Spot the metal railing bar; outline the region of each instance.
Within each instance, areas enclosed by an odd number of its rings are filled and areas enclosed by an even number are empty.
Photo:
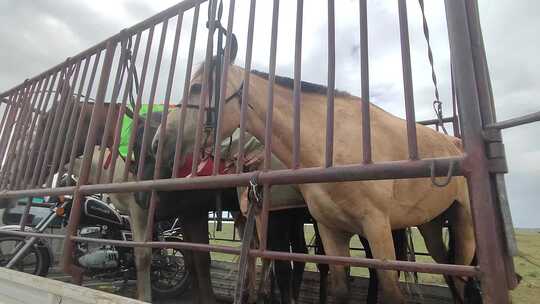
[[[328,0],[328,61],[327,66],[328,74],[327,93],[326,126],[326,133],[325,158],[324,167],[331,167],[333,164],[334,129],[334,110],[335,88],[335,15],[334,0]]]
[[[243,79],[244,87],[242,93],[242,102],[240,106],[240,120],[239,124],[240,128],[240,134],[238,142],[238,155],[236,171],[237,174],[243,172],[245,150],[244,152],[246,123],[246,115],[249,102],[249,95],[251,68],[252,59],[253,41],[255,14],[256,0],[251,0],[250,7],[248,25],[248,30],[246,50],[246,54]]]
[[[113,182],[114,174],[116,169],[116,165],[117,159],[119,155],[119,149],[121,138],[121,133],[123,124],[123,120],[126,112],[127,102],[128,98],[132,92],[136,62],[137,57],[140,45],[141,37],[142,32],[138,32],[135,39],[135,43],[133,47],[133,52],[130,59],[130,65],[128,69],[128,76],[127,76],[125,88],[117,119],[115,126],[115,132],[113,140],[112,148],[112,152],[110,169],[110,173],[108,177],[108,182],[111,183]]]
[[[88,105],[91,93],[94,86],[95,77],[97,72],[97,69],[100,63],[101,52],[98,52],[95,56],[90,77],[88,82],[86,91],[85,98],[81,107],[79,117],[85,117],[88,110]],[[84,119],[79,119],[76,127],[73,146],[70,153],[69,163],[67,172],[69,176],[73,174],[74,161],[80,152],[79,153],[79,148],[80,140],[84,137],[80,134],[83,132],[83,125]],[[91,56],[88,57],[89,61],[92,56]]]
[[[41,117],[40,113],[45,111],[46,109],[47,102],[45,102],[45,97],[48,93],[44,91],[41,93],[37,108],[37,112],[34,116],[29,131],[31,135],[24,149],[23,153],[27,158],[21,170],[21,180],[17,184],[21,187],[26,187],[28,182],[30,171],[31,166],[34,159],[34,154],[37,147],[37,143],[39,142],[38,135],[34,133],[38,121]],[[42,88],[45,89],[49,86],[51,79],[56,80],[56,75],[50,74],[45,80]],[[34,144],[32,145],[32,149],[30,149],[30,145],[34,140]]]
[[[449,264],[443,264],[389,260],[372,259],[359,257],[351,257],[320,255],[315,255],[275,251],[251,249],[249,253],[251,257],[259,257],[277,260],[299,261],[317,263],[349,265],[353,267],[361,267],[405,271],[462,276],[476,276],[480,275],[479,267]],[[146,242],[126,241],[78,237],[73,236],[69,238],[73,241],[114,245],[124,247],[170,248],[209,252],[217,252],[234,255],[240,255],[240,248],[221,245],[206,244],[185,242]],[[20,236],[32,236],[57,239],[66,239],[64,235],[45,234],[37,233],[10,231],[2,231],[1,234]]]
[[[292,149],[293,159],[292,168],[295,169],[300,167],[300,132],[301,110],[301,99],[302,95],[301,90],[301,68],[302,48],[303,14],[303,0],[297,0],[296,23],[295,41],[294,74],[293,99],[293,139]]]
[[[221,142],[222,120],[224,102],[227,97],[227,86],[229,66],[231,61],[231,47],[233,39],[233,28],[235,5],[235,0],[231,0],[229,4],[229,11],[227,27],[226,42],[223,64],[222,74],[216,77],[221,77],[220,82],[220,94],[218,103],[218,107],[215,137],[216,138],[214,148],[214,158],[218,160],[221,159]],[[215,161],[213,165],[213,175],[217,175],[219,172],[219,161]]]
[[[531,123],[535,122],[540,121],[540,111],[539,111],[537,112],[536,112],[521,116],[501,121],[492,123],[485,126],[486,129],[498,129],[500,130]]]
[[[406,117],[409,158],[413,160],[418,159],[418,151],[416,130],[415,119],[414,102],[411,65],[410,50],[407,15],[406,0],[398,0],[399,23],[400,27],[401,54],[402,58],[403,78],[405,103]]]
[[[159,179],[161,175],[161,166],[163,155],[163,147],[166,130],[167,120],[169,112],[170,99],[175,71],[178,52],[178,47],[181,34],[183,17],[183,12],[179,12],[177,20],[173,45],[173,50],[171,56],[171,62],[169,68],[169,73],[167,81],[165,97],[163,109],[163,114],[161,120],[161,128],[159,136],[158,148],[156,152],[156,156],[153,179]],[[158,202],[157,199],[157,192],[152,191],[150,199],[150,203],[147,221],[146,241],[152,240],[152,234],[154,223],[155,210]]]
[[[72,107],[77,107],[77,101],[73,99],[74,91],[77,85],[81,65],[83,59],[77,62],[72,82],[66,95],[61,97],[66,99],[59,129],[62,133],[59,133],[56,137],[56,143],[53,152],[53,160],[51,168],[49,170],[49,176],[47,180],[47,185],[52,185],[54,175],[57,171],[61,173],[64,170],[57,167],[62,167],[63,164],[59,163],[61,157],[61,153],[63,149],[62,145],[65,144],[65,140],[71,140],[68,138],[63,138],[62,134],[65,129],[67,128],[66,125],[70,119],[70,116],[72,112]],[[55,181],[58,182],[59,178]]]
[[[162,61],[163,53],[166,37],[168,25],[168,18],[162,24],[160,40],[159,41],[157,56],[155,64],[154,73],[150,91],[149,100],[147,107],[147,111],[146,118],[144,121],[144,127],[140,154],[138,165],[137,176],[140,181],[145,177],[143,175],[146,158],[146,152],[148,148],[148,143],[150,139],[150,124],[154,106],[155,102],[155,98],[159,77]]]
[[[128,143],[128,147],[125,166],[123,174],[124,181],[128,181],[128,175],[130,171],[130,168],[134,145],[137,128],[140,118],[139,112],[141,107],[143,93],[146,81],[147,70],[148,68],[149,57],[151,50],[154,32],[154,25],[149,30],[145,53],[143,61],[143,65],[141,75],[137,97],[135,105],[135,109],[133,109],[133,114],[131,132],[130,137]]]
[[[359,5],[360,39],[360,53],[361,75],[361,87],[362,109],[362,139],[363,163],[367,164],[372,162],[371,132],[370,115],[370,111],[369,64],[368,34],[367,11],[367,0],[360,0]]]
[[[80,98],[82,95],[82,91],[83,91],[90,64],[90,58],[89,56],[82,59],[85,61],[80,81],[79,81],[77,93],[74,99],[74,104],[72,110],[71,117],[66,135],[66,139],[64,140],[69,140],[71,142],[75,142],[74,133],[76,130],[76,125],[77,121],[81,119],[82,108],[80,106]],[[69,155],[69,145],[64,145],[63,150],[62,148],[58,172],[58,177],[56,181],[55,186],[57,186],[59,181],[65,170],[65,166],[66,160]]]
[[[213,38],[214,34],[217,8],[217,1],[212,1],[209,5],[211,4],[208,24],[208,33],[206,47],[205,61],[202,76],[202,85],[199,103],[199,109],[197,117],[197,125],[195,134],[195,138],[193,150],[193,156],[191,176],[196,176],[197,174],[198,163],[200,154],[201,144],[201,140],[203,129],[203,121],[205,109],[207,102],[207,98],[209,101],[209,85],[210,87],[209,79],[211,78],[212,66],[211,68],[213,49]]]
[[[190,42],[188,54],[187,64],[184,81],[184,85],[182,98],[181,102],[183,105],[180,110],[180,120],[178,126],[177,135],[175,145],[175,151],[173,165],[173,169],[170,177],[176,177],[180,163],[181,152],[183,147],[184,135],[184,129],[187,111],[187,106],[189,102],[191,74],[193,65],[194,50],[195,46],[200,7],[198,4],[195,8],[193,17]]]

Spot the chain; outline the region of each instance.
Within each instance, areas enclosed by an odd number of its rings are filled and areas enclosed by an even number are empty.
[[[437,79],[434,66],[433,54],[430,42],[429,31],[426,17],[424,7],[424,0],[419,0],[419,3],[422,15],[423,23],[423,30],[427,45],[428,51],[428,59],[431,67],[432,75],[432,80],[434,85],[434,89],[435,99],[433,102],[433,108],[438,121],[437,127],[440,126],[445,134],[449,134],[448,133],[444,125],[443,120],[442,102],[440,100]]]

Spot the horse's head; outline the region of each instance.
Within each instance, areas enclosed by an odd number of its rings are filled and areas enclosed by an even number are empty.
[[[218,93],[211,90],[213,86],[212,79],[215,79],[215,60],[214,59],[205,74],[205,65],[203,63],[200,68],[194,73],[189,85],[187,96],[178,107],[172,110],[169,114],[166,127],[160,126],[155,135],[152,144],[153,151],[157,152],[158,145],[160,138],[160,134],[163,128],[165,133],[163,145],[163,166],[172,168],[174,160],[177,142],[182,142],[179,158],[180,164],[184,163],[186,154],[192,152],[195,144],[195,137],[198,124],[198,118],[203,87],[210,88],[205,96],[202,121],[203,125],[202,144],[203,148],[212,146],[215,139],[215,128],[211,127],[215,124],[215,121],[210,121],[212,116],[206,114],[210,111],[214,111],[217,120],[217,110],[219,109],[207,106],[212,95]],[[242,69],[230,64],[225,94],[226,98],[223,104],[221,127],[221,138],[225,138],[232,134],[239,125],[240,109],[239,102],[241,98],[242,90]],[[204,74],[208,75],[205,85],[205,79]],[[166,174],[171,172],[167,172],[161,171]],[[182,130],[181,134],[178,130]]]

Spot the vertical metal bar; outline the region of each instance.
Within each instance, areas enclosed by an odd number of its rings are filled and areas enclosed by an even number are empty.
[[[64,136],[68,135],[63,131],[66,130],[66,132],[68,127],[67,125],[71,117],[72,108],[77,106],[76,102],[73,98],[73,95],[75,88],[77,85],[82,59],[76,63],[75,71],[72,82],[70,86],[67,91],[67,94],[62,97],[66,99],[64,106],[64,110],[61,119],[59,133],[56,138],[56,143],[54,147],[53,154],[53,160],[52,164],[47,181],[47,186],[52,185],[53,178],[54,174],[58,171],[63,171],[58,169],[64,164],[59,163],[61,156],[62,150],[66,140],[71,140]],[[69,77],[68,82],[69,84]]]
[[[362,107],[362,139],[363,161],[364,164],[368,164],[372,162],[371,132],[370,117],[370,104],[369,71],[369,62],[368,33],[367,10],[367,0],[359,0],[360,40],[360,52],[361,74],[361,85]]]
[[[248,31],[246,51],[246,55],[244,71],[244,87],[242,93],[242,98],[240,118],[240,135],[238,143],[238,157],[236,169],[236,173],[240,173],[243,171],[244,159],[244,147],[245,139],[246,119],[246,115],[249,102],[249,94],[251,69],[252,55],[253,38],[254,26],[255,14],[256,0],[251,0],[250,6],[248,26]]]
[[[120,44],[121,45],[120,54],[113,86],[113,92],[111,98],[111,100],[108,105],[109,107],[107,114],[103,133],[101,138],[100,147],[100,152],[98,160],[98,164],[96,170],[95,183],[101,183],[101,178],[103,167],[104,156],[106,149],[110,147],[114,143],[109,141],[111,133],[110,131],[111,125],[116,128],[116,124],[113,125],[114,118],[113,115],[119,115],[116,111],[116,105],[118,96],[122,85],[123,79],[123,72],[124,68],[123,64],[125,60],[125,56],[127,55],[126,48],[127,41],[124,29],[121,33],[122,37]]]
[[[35,147],[38,139],[37,137],[38,135],[35,130],[37,121],[41,117],[42,113],[46,111],[46,106],[44,102],[43,102],[47,93],[47,88],[50,81],[54,74],[49,74],[45,79],[43,85],[40,90],[40,95],[38,104],[35,110],[35,114],[33,117],[32,122],[30,126],[28,131],[30,135],[28,140],[24,148],[23,153],[26,159],[19,170],[21,174],[17,181],[17,186],[22,188],[26,187],[28,177],[27,173],[33,163],[34,154],[30,150],[30,146]]]
[[[10,141],[13,131],[13,127],[16,122],[16,117],[19,110],[22,97],[25,94],[22,86],[15,94],[13,98],[12,106],[11,106],[5,126],[4,125],[2,136],[0,148],[0,160],[2,163],[2,170],[0,173],[1,175],[7,169],[5,169],[9,164],[3,160],[5,160],[5,153],[7,152]],[[4,181],[2,179],[1,184],[4,184]]]
[[[162,130],[159,134],[158,148],[156,152],[156,160],[154,170],[154,179],[159,179],[161,176],[161,166],[163,154],[163,148],[165,137],[168,114],[168,109],[169,109],[171,93],[174,80],[178,51],[179,40],[181,35],[183,16],[183,11],[179,11],[173,43],[173,50],[171,56],[171,63],[169,67],[169,73],[166,88],[163,110],[163,115],[161,121],[161,126]],[[154,218],[157,201],[157,195],[156,191],[152,191],[149,209],[149,215],[147,219],[147,224],[146,239],[150,241],[152,240],[152,229],[154,226]]]
[[[270,170],[271,166],[271,155],[272,121],[273,117],[274,87],[276,62],[277,42],[279,10],[279,0],[274,0],[273,6],[272,27],[270,53],[269,76],[268,81],[267,110],[265,132],[265,148],[264,171]],[[266,250],[267,237],[268,231],[268,217],[269,205],[271,201],[270,185],[264,183],[263,192],[263,206],[261,214],[261,250]]]
[[[205,62],[202,76],[203,78],[201,93],[199,104],[199,110],[197,120],[197,125],[195,137],[195,141],[193,151],[193,158],[191,175],[196,177],[201,145],[201,140],[203,129],[203,119],[209,93],[210,86],[209,81],[212,70],[213,38],[215,27],[215,21],[217,0],[208,3],[211,5],[211,12],[209,16],[208,36],[207,40]]]
[[[416,130],[415,117],[414,102],[410,54],[410,50],[407,15],[406,0],[398,0],[399,22],[400,26],[401,48],[403,75],[404,91],[406,115],[407,131],[409,157],[412,161],[418,159],[418,152]]]
[[[24,139],[24,126],[27,120],[27,113],[30,112],[31,106],[30,102],[36,86],[36,82],[31,82],[25,89],[21,103],[21,110],[15,124],[15,128],[11,138],[6,160],[5,162],[7,165],[6,170],[3,171],[3,180],[5,184],[9,189],[13,189],[16,174],[15,169],[20,158],[20,147],[21,143]]]
[[[84,58],[85,62],[76,97],[75,97],[68,129],[66,136],[66,140],[69,140],[69,142],[75,142],[74,133],[76,128],[76,124],[77,120],[82,119],[81,113],[80,100],[88,71],[90,60],[90,54]],[[70,145],[64,145],[61,153],[60,164],[58,174],[59,178],[63,175],[64,171],[64,165],[68,156],[68,149]],[[55,187],[58,186],[58,182],[61,180],[58,178],[55,183]]]
[[[303,12],[303,0],[297,0],[296,19],[295,47],[294,68],[293,106],[293,164],[291,168],[296,169],[300,167],[300,142],[301,98],[302,93],[301,90],[301,70],[302,40]]]
[[[229,11],[227,29],[227,35],[223,66],[220,84],[220,93],[218,105],[217,121],[216,130],[216,138],[214,148],[214,158],[217,160],[221,160],[221,143],[222,121],[222,115],[224,103],[227,95],[227,89],[228,73],[230,62],[230,51],[232,42],[233,28],[234,15],[235,7],[235,0],[231,0],[229,4]],[[219,170],[219,162],[220,161],[215,161],[213,165],[213,175],[217,175]],[[218,215],[219,218],[222,215]]]
[[[55,97],[57,102],[57,106],[54,112],[53,118],[52,125],[50,129],[50,135],[47,139],[47,143],[43,159],[44,161],[41,168],[38,179],[38,184],[42,185],[45,181],[45,178],[49,171],[48,171],[50,159],[53,155],[51,155],[53,151],[54,147],[55,140],[59,134],[59,126],[61,121],[62,113],[66,111],[67,95],[66,97],[70,79],[73,71],[71,65],[66,65],[66,72],[63,78],[60,79]]]
[[[113,143],[110,169],[110,173],[108,177],[108,183],[112,183],[116,167],[116,163],[119,153],[119,148],[121,137],[121,132],[123,123],[123,119],[126,112],[127,99],[132,89],[135,69],[135,64],[137,57],[140,44],[141,36],[141,32],[137,32],[133,52],[131,56],[131,64],[128,69],[128,74],[126,87],[123,96],[122,101],[117,119],[114,136]]]
[[[36,108],[36,103],[38,103],[39,97],[45,95],[42,84],[44,89],[47,85],[47,83],[43,82],[44,80],[48,82],[48,76],[40,79],[34,92],[32,104],[28,112],[28,116],[27,121],[23,129],[26,134],[24,140],[20,144],[22,145],[17,150],[20,160],[16,168],[16,176],[14,184],[16,189],[20,186],[21,180],[24,174],[24,168],[29,160],[27,155],[28,147],[31,142],[33,138],[33,128],[35,120],[38,116],[41,104],[40,102]]]
[[[150,137],[150,123],[153,111],[154,100],[158,81],[162,58],[164,45],[166,38],[167,29],[168,23],[168,19],[163,21],[161,35],[158,50],[156,62],[150,94],[147,115],[147,119],[145,119],[143,135],[137,174],[138,179],[142,181],[143,177],[144,168],[146,157],[146,152],[148,144]]]
[[[334,133],[334,103],[335,91],[334,93],[335,85],[335,15],[334,0],[328,0],[328,76],[327,99],[326,134],[325,159],[324,167],[331,167],[333,164],[333,155]]]
[[[177,136],[175,146],[175,151],[173,164],[173,168],[172,172],[171,177],[177,177],[178,167],[179,167],[183,142],[184,134],[183,136],[186,115],[187,111],[188,100],[190,92],[190,86],[191,74],[193,62],[194,49],[196,38],[197,28],[200,8],[200,4],[195,7],[193,18],[190,43],[188,55],[187,66],[184,80],[184,84],[182,102],[182,106],[180,109],[180,120],[178,126]]]
[[[45,141],[45,136],[46,128],[41,134],[41,130],[37,130],[35,141],[32,145],[30,153],[31,154],[31,158],[27,167],[25,171],[24,184],[26,186],[34,186],[30,179],[31,175],[29,174],[34,173],[32,179],[37,179],[35,172],[41,167],[39,163],[39,154],[43,145]],[[53,89],[59,75],[62,75],[62,71],[59,70],[54,73],[52,80],[49,85],[46,96],[44,101],[42,110],[39,114],[38,121],[38,127],[46,127],[51,117],[48,114],[46,118],[43,117],[46,115],[49,102]],[[45,120],[44,125],[42,125],[41,120]]]
[[[88,83],[85,95],[85,99],[81,107],[79,118],[76,129],[74,138],[74,142],[70,154],[69,164],[67,172],[68,176],[73,174],[73,168],[75,157],[79,156],[84,147],[81,149],[79,149],[79,144],[82,137],[82,133],[84,130],[85,125],[82,125],[86,123],[87,112],[88,108],[88,104],[92,91],[96,73],[100,62],[101,52],[101,50],[96,53],[94,60],[92,69]]]
[[[492,238],[492,234],[497,231],[497,219],[499,215],[496,210],[491,190],[492,186],[488,169],[488,162],[483,137],[483,128],[480,114],[479,99],[474,70],[473,53],[470,38],[470,30],[467,23],[466,1],[445,0],[451,56],[453,64],[462,129],[462,137],[470,171],[467,175],[471,200],[471,208],[475,227],[476,251],[482,276],[481,286],[485,303],[509,303],[509,297],[507,281],[503,276],[506,272],[503,254],[503,245],[499,237]]]
[[[458,108],[457,110],[458,103],[455,88],[455,81],[453,73],[453,69],[451,67],[451,83],[452,89],[451,87],[452,93],[452,115],[453,135],[456,137],[461,137],[460,132],[459,120],[458,113]]]
[[[100,76],[100,80],[94,106],[92,110],[88,136],[87,136],[84,149],[82,165],[79,175],[78,185],[85,185],[88,181],[91,163],[92,154],[96,143],[97,131],[98,117],[104,105],[104,100],[108,84],[116,46],[116,43],[109,40],[107,43],[106,52]],[[63,263],[64,271],[71,274],[76,281],[80,281],[82,273],[73,263],[73,259],[74,241],[70,238],[75,235],[80,221],[81,205],[82,194],[77,189],[74,194],[74,199],[71,211],[69,217],[69,221],[66,234],[68,237],[64,240]]]
[[[29,125],[33,119],[33,113],[40,93],[44,78],[40,78],[38,82],[33,89],[28,98],[28,102],[32,100],[28,108],[24,118],[22,122],[21,131],[22,136],[19,141],[15,150],[16,154],[16,160],[14,164],[14,168],[15,174],[13,177],[13,188],[17,189],[21,178],[21,174],[24,173],[23,169],[21,168],[27,160],[26,155],[24,151],[27,143],[31,141],[33,133],[30,130]]]
[[[139,90],[138,95],[136,100],[135,109],[133,109],[133,115],[132,128],[128,145],[128,150],[126,158],[126,164],[124,170],[124,181],[128,181],[128,175],[130,167],[135,139],[139,117],[139,113],[141,106],[142,100],[142,96],[144,89],[145,84],[148,65],[149,57],[151,50],[154,32],[155,27],[151,26],[149,30],[145,53],[139,86]]]
[[[14,102],[13,98],[15,95],[16,94],[12,93],[7,100],[9,102],[7,102],[3,112],[2,119],[0,123],[0,133],[3,134],[6,130],[4,129],[4,125],[8,116],[8,114],[11,110]],[[1,135],[0,137],[1,139]]]
[[[469,1],[465,3],[467,12],[471,43],[473,61],[477,82],[479,98],[479,103],[482,121],[484,126],[496,122],[496,114],[491,83],[481,28],[479,16],[478,5],[476,1]],[[497,226],[500,230],[499,236],[504,236],[502,241],[504,244],[505,253],[503,256],[505,262],[507,283],[510,289],[517,287],[518,283],[516,278],[513,257],[517,255],[518,253],[511,213],[507,197],[505,181],[504,175],[500,173],[491,174],[492,195],[497,199],[499,209],[495,211],[500,215],[495,219],[498,221]]]

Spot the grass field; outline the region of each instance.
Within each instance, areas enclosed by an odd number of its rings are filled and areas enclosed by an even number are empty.
[[[516,229],[516,235],[520,255],[514,259],[516,270],[522,277],[521,284],[511,293],[512,297],[513,303],[536,303],[540,302],[540,230],[522,229]],[[222,232],[214,232],[213,224],[210,224],[210,232],[218,238],[230,239],[232,236],[233,224],[224,223]],[[420,283],[433,284],[438,284],[445,285],[444,280],[441,275],[423,274],[419,274]],[[413,240],[416,252],[426,252],[423,240],[416,230],[413,234]],[[216,253],[212,253],[212,259],[224,261],[235,261],[235,256]],[[368,276],[367,268],[352,268],[352,275],[363,276]],[[305,232],[307,241],[310,242],[313,238],[313,231],[311,226],[306,226]],[[213,240],[214,244],[230,245],[239,246],[239,243],[233,243],[229,241],[225,241]],[[428,262],[433,262],[432,258],[425,256],[417,256],[417,261]],[[351,240],[351,247],[361,247],[359,240],[356,237]],[[353,251],[352,256],[364,256],[363,251]],[[315,264],[307,264],[307,270],[316,271]],[[309,253],[313,254],[312,249]]]

